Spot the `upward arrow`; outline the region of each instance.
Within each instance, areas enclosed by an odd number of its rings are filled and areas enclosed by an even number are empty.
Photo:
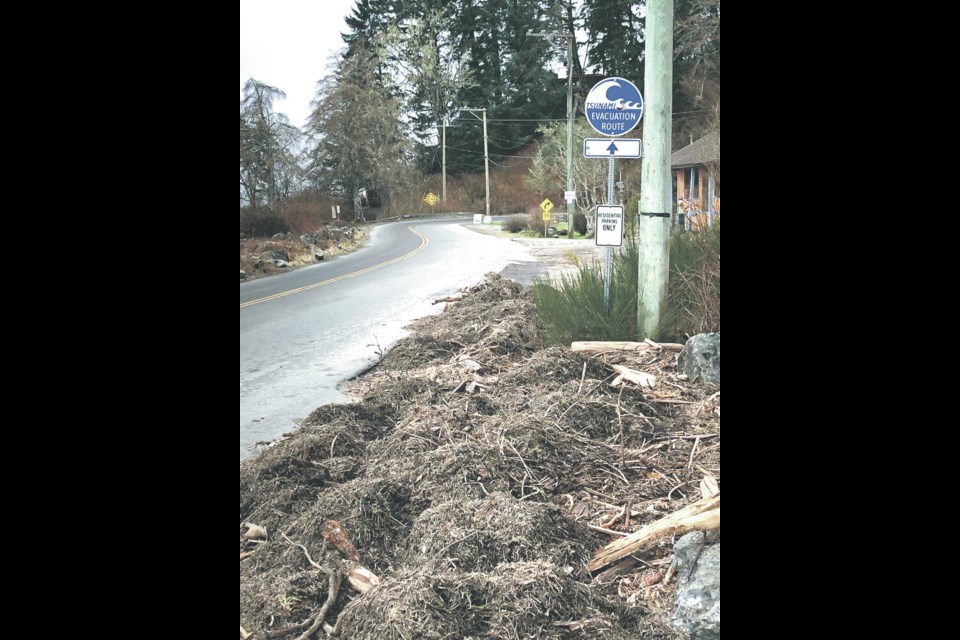
[[[612,143],[605,149],[610,152],[610,155],[614,155],[615,153],[618,149],[614,142],[610,142]]]

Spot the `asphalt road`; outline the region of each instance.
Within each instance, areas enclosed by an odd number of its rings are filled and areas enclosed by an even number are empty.
[[[419,221],[374,227],[368,245],[356,252],[284,274],[240,284],[240,460],[251,456],[253,443],[271,440],[292,429],[318,405],[347,400],[337,389],[337,384],[371,366],[378,354],[404,335],[403,327],[415,319],[441,310],[444,305],[431,305],[433,300],[480,281],[485,273],[532,260],[521,245],[473,232],[460,221]]]

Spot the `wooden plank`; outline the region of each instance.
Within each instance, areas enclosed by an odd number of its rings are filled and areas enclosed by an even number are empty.
[[[676,343],[654,343],[622,341],[578,341],[571,343],[571,351],[576,352],[591,353],[596,354],[617,351],[630,351],[641,352],[655,351],[660,349],[672,352],[679,352],[683,350],[684,345]]]
[[[594,571],[623,558],[634,554],[663,537],[673,535],[682,535],[695,530],[708,530],[720,528],[720,493],[713,496],[699,500],[667,516],[645,526],[626,537],[608,544],[597,552],[588,564],[588,570]]]

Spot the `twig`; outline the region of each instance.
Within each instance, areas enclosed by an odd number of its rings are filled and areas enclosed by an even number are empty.
[[[621,470],[624,466],[625,462],[625,442],[624,425],[621,410],[621,404],[622,396],[625,386],[622,386],[619,393],[616,408],[619,426],[619,433],[621,450],[620,463]]]
[[[307,640],[323,625],[325,616],[327,612],[334,602],[339,591],[341,577],[336,572],[330,571],[328,574],[328,595],[326,600],[315,616],[313,624],[295,640]]]
[[[281,533],[282,537],[290,544],[300,548],[304,553],[309,563],[316,568],[328,576],[328,592],[327,599],[314,617],[312,623],[308,629],[295,640],[308,640],[323,625],[325,616],[327,612],[332,605],[338,595],[342,577],[339,573],[329,568],[323,566],[314,561],[304,545],[294,542],[285,533]]]
[[[288,543],[301,549],[305,555],[309,563],[316,568],[327,574],[331,573],[330,570],[314,561],[310,555],[307,549],[304,545],[295,542],[288,537],[285,532],[280,534]]]
[[[606,500],[610,503],[613,503],[617,501],[616,499],[609,496],[596,491],[587,487],[582,487],[583,491]]]
[[[614,516],[605,522],[601,523],[603,527],[609,527],[616,523],[617,519],[618,520],[624,515],[626,507],[622,507]]]
[[[673,493],[682,487],[688,484],[691,484],[692,481],[686,481],[688,482],[683,482],[673,487],[669,493],[667,498],[668,500],[672,499]],[[685,499],[685,495],[681,492],[680,493],[681,497]]]
[[[513,451],[517,455],[525,469],[527,474],[531,480],[534,481],[538,479],[533,475],[522,456],[517,450],[509,439],[504,438],[504,440]]]
[[[716,397],[720,396],[720,392],[717,392],[707,398],[702,402],[695,415],[695,417],[699,417],[706,405]]]
[[[591,529],[611,535],[623,537],[627,537],[629,534],[626,533],[608,529],[595,525],[587,524],[586,526]]]
[[[579,395],[582,391],[585,380],[586,373],[587,369],[587,362],[585,361],[583,366],[583,370],[581,379],[579,387],[576,395]]]
[[[700,443],[700,438],[698,437],[695,441],[691,451],[687,467],[686,468],[686,473],[689,474],[694,461],[695,455]]]

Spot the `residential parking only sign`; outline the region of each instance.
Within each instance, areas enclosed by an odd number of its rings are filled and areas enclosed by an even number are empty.
[[[617,247],[622,246],[623,241],[624,221],[624,210],[623,206],[615,206],[597,205],[596,224],[596,230],[595,237],[597,246]]]
[[[614,77],[605,79],[595,85],[588,93],[585,104],[585,114],[590,125],[601,134],[611,136],[624,135],[636,127],[642,117],[643,101],[639,89],[631,82],[623,78]]]

